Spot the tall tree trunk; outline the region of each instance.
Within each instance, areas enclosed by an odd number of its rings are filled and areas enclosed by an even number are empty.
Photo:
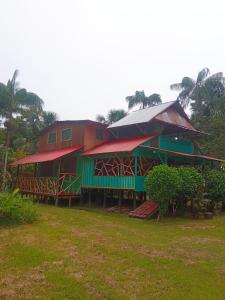
[[[3,175],[2,186],[2,190],[4,191],[6,190],[7,178],[7,171],[8,157],[10,141],[10,133],[8,128],[7,127],[6,139],[5,154],[4,158]]]

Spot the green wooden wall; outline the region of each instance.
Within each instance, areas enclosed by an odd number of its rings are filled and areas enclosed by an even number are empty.
[[[181,152],[188,153],[190,154],[193,153],[193,146],[192,142],[186,139],[176,139],[175,137],[166,135],[161,135],[159,138],[159,147],[164,149]]]

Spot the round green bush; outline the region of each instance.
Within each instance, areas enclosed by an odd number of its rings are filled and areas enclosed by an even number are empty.
[[[204,183],[204,179],[201,173],[198,172],[195,168],[187,167],[181,167],[177,168],[179,175],[180,176],[182,181],[182,186],[181,184],[180,189],[179,198],[181,198],[184,200],[191,200],[194,196],[195,198],[197,194],[203,190]]]
[[[208,196],[208,198],[216,202],[223,201],[221,202],[225,202],[225,171],[219,170],[210,170],[204,173],[204,177],[206,182],[206,189]]]
[[[158,165],[153,168],[148,174],[145,179],[145,189],[150,198],[154,200],[158,204],[159,210],[159,216],[163,216],[168,209],[169,203],[176,199],[181,189],[182,181],[177,168],[171,167],[166,166],[168,165]]]

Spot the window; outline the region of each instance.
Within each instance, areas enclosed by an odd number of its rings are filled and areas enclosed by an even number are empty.
[[[103,140],[103,131],[105,131],[101,128],[97,128],[96,131],[96,139]]]
[[[50,132],[48,135],[48,144],[52,144],[56,143],[56,132]]]
[[[63,129],[62,132],[62,141],[68,141],[72,139],[72,132],[71,128],[67,128],[69,129]]]

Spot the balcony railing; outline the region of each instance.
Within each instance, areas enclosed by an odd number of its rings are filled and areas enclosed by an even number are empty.
[[[23,176],[19,176],[17,180],[17,186],[20,190],[20,191],[24,193],[28,193],[40,195],[45,195],[57,197],[58,196],[67,196],[76,194],[79,192],[80,186],[79,182],[80,176],[77,176],[73,174],[69,174],[65,173],[60,175],[60,177],[45,177]]]

